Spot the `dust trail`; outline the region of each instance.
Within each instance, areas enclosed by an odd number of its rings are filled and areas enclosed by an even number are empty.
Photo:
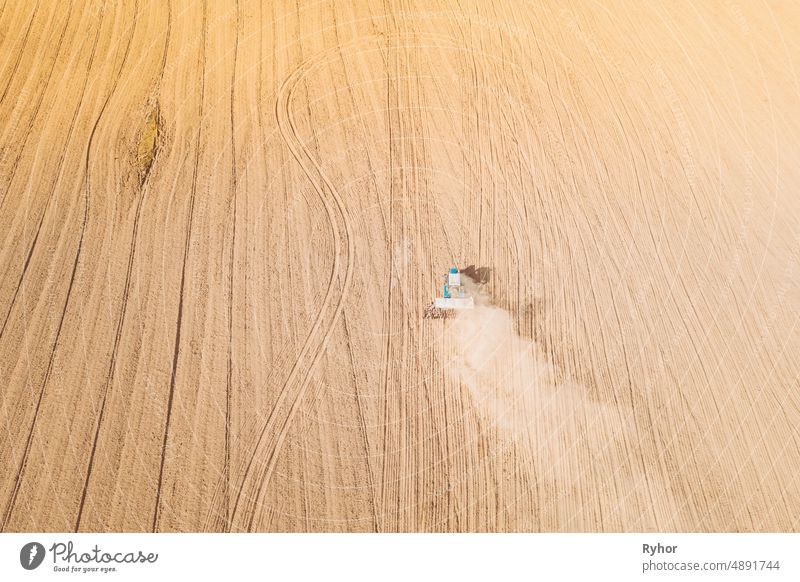
[[[627,424],[621,425],[612,407],[590,400],[581,386],[557,382],[558,370],[546,360],[539,346],[533,341],[520,337],[514,329],[512,317],[506,310],[487,304],[478,304],[475,309],[462,312],[449,328],[452,346],[456,346],[456,356],[451,365],[451,372],[468,388],[481,416],[494,423],[509,437],[526,441],[537,457],[559,480],[572,482],[575,474],[569,465],[577,453],[576,447],[589,446],[593,455],[599,455],[621,438]],[[602,426],[610,432],[611,442],[602,443],[586,438],[586,433]]]
[[[560,372],[547,358],[537,343],[517,334],[511,313],[492,304],[482,288],[472,284],[477,307],[462,312],[447,327],[448,340],[455,352],[448,371],[454,379],[467,387],[480,417],[496,428],[505,442],[512,441],[530,451],[537,477],[549,483],[557,496],[596,500],[614,519],[604,522],[614,529],[626,528],[647,529],[652,523],[668,529],[680,513],[667,486],[657,475],[645,475],[637,465],[630,463],[626,447],[641,453],[638,443],[632,441],[632,411],[591,399],[583,386],[562,380]],[[667,502],[653,508],[651,500],[656,489]],[[576,524],[562,523],[568,529]]]

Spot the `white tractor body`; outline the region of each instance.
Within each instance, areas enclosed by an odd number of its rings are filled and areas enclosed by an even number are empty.
[[[469,309],[474,308],[474,299],[471,297],[451,297],[447,298],[443,297],[438,297],[434,299],[434,307],[442,309],[453,309],[457,310],[462,309]]]
[[[456,268],[451,268],[444,278],[443,296],[434,298],[433,302],[428,305],[425,309],[424,318],[429,319],[434,319],[454,317],[457,311],[467,309],[473,309],[475,305],[474,299],[466,287],[462,283],[461,275]]]

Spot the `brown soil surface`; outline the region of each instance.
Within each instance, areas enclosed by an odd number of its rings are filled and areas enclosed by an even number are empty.
[[[296,1],[99,0],[55,1],[5,0],[0,7],[0,522],[3,531],[638,531],[797,531],[800,527],[800,162],[799,6],[791,2],[525,2],[508,0]],[[486,291],[475,310],[453,319],[421,318],[452,264],[482,274]]]

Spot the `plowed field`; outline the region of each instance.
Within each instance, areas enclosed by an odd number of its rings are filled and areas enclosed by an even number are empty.
[[[5,0],[0,7],[0,528],[7,531],[797,531],[800,526],[800,83],[800,6],[790,2],[567,2],[404,0],[393,1]],[[467,269],[484,283],[475,308],[452,320],[421,318],[450,266]]]

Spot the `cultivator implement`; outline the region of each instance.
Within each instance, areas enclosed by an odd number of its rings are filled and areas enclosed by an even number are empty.
[[[443,297],[437,297],[429,304],[424,308],[423,319],[447,319],[455,317],[460,310],[469,309],[474,308],[474,299],[467,288],[462,284],[461,273],[454,267],[444,276]]]

